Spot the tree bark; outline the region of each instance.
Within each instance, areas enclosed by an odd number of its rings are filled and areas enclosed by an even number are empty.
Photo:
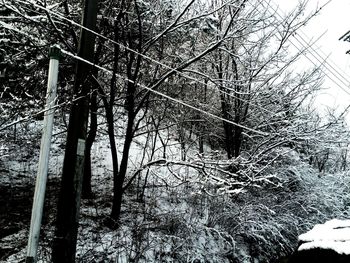
[[[111,214],[111,218],[114,222],[114,226],[116,229],[119,225],[118,222],[120,218],[122,201],[123,191],[123,183],[124,183],[127,170],[129,156],[129,152],[133,137],[133,129],[134,121],[135,117],[133,111],[128,112],[128,120],[124,143],[122,159],[121,160],[119,173],[114,173],[114,180],[113,201]],[[134,103],[129,101],[129,107]]]
[[[91,184],[92,175],[91,162],[91,149],[96,137],[98,125],[97,120],[97,107],[98,109],[97,100],[97,96],[96,92],[93,92],[91,97],[90,104],[90,128],[89,133],[86,140],[85,156],[84,173],[82,191],[82,198],[88,199],[93,197],[93,194]]]
[[[52,249],[52,262],[57,263],[70,263],[75,262],[76,245],[77,239],[79,216],[80,203],[83,175],[84,164],[85,144],[89,104],[88,96],[90,91],[91,79],[88,78],[91,70],[91,66],[79,60],[77,63],[74,90],[75,97],[80,99],[75,100],[71,109],[67,137],[60,193],[58,201],[55,236]],[[94,52],[95,38],[93,34],[83,29],[81,33],[78,56],[88,61],[92,61]],[[83,20],[83,26],[93,30],[95,29],[97,14],[97,0],[86,0],[84,9]]]

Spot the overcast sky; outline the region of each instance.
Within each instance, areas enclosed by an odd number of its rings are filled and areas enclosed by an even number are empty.
[[[334,71],[331,67],[335,68],[342,76],[338,76],[341,80],[334,76],[330,72],[326,72],[333,81],[328,78],[326,78],[324,85],[327,90],[323,92],[323,95],[319,97],[318,101],[320,105],[337,106],[345,107],[350,104],[350,88],[349,84],[350,80],[350,55],[345,54],[347,50],[350,50],[350,42],[339,41],[339,38],[348,31],[350,30],[350,20],[349,16],[350,12],[350,0],[331,0],[320,12],[317,16],[310,21],[305,27],[301,29],[300,35],[307,39],[313,39],[315,40],[323,34],[324,34],[317,42],[314,47],[323,58],[328,58],[327,62],[332,65],[327,67]],[[281,14],[296,6],[299,0],[272,0],[272,4],[278,5],[281,10]],[[329,0],[309,0],[307,12],[310,12],[320,6],[324,5]],[[319,63],[313,56],[309,56],[315,63]],[[346,90],[346,92],[342,90],[339,86]],[[347,120],[350,120],[350,116],[348,116]],[[312,66],[311,61],[309,66]]]

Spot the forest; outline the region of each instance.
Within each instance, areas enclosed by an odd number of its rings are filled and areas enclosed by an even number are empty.
[[[295,8],[287,13],[280,12],[273,1],[223,0],[84,0],[0,0],[0,262],[188,262],[283,263],[298,247],[298,236],[318,224],[334,218],[343,219],[348,218],[350,202],[350,182],[348,156],[350,130],[345,118],[347,111],[333,109],[320,113],[314,103],[321,90],[325,76],[321,65],[300,66],[304,55],[311,51],[306,44],[303,48],[294,48],[290,39],[322,10],[320,6],[309,13],[305,11],[311,1],[301,0]],[[33,258],[29,258],[27,246],[43,129],[47,116],[54,116],[45,197],[38,247]],[[52,59],[58,61],[57,95],[49,109],[46,103],[49,65]],[[50,47],[60,51],[54,58],[49,56]]]

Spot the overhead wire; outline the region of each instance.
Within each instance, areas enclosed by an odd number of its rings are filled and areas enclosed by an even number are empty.
[[[53,11],[45,7],[39,5],[34,2],[33,1],[29,3],[25,1],[17,0],[19,2],[26,4],[31,4],[36,7],[43,10],[64,20],[72,24],[73,25],[85,30],[109,42],[127,50],[148,60],[152,62],[170,70],[184,77],[197,83],[201,84],[210,88],[210,86],[206,83],[185,73],[167,65],[166,64],[135,50],[120,43],[105,36],[74,21],[63,16],[63,15]],[[237,99],[254,107],[258,108],[263,111],[270,114],[277,114],[261,106],[255,104],[250,101],[244,99],[240,97],[238,97],[231,93],[226,92],[220,89],[218,89],[219,92],[233,98]],[[225,89],[235,92],[236,91],[225,86]],[[216,83],[213,84],[217,85]]]
[[[327,62],[327,58],[325,58],[318,53],[314,48],[311,48],[312,52],[308,52],[321,65],[317,65],[312,59],[305,55],[305,58],[309,60],[314,66],[322,66],[327,70],[329,74],[323,70],[322,70],[326,77],[330,80],[340,88],[346,93],[350,96],[350,90],[345,89],[341,84],[334,79],[336,79],[342,83],[346,88],[350,88],[350,84],[349,82],[345,82],[336,75],[333,73],[335,72],[339,75],[341,75],[336,69],[330,70]],[[283,16],[279,14],[279,12],[278,5],[276,9],[275,10],[272,6],[267,0],[263,0],[269,8],[270,7],[273,11],[274,9],[274,13],[270,13],[273,15],[273,14],[277,14],[278,17],[283,20]],[[301,35],[296,34],[296,35],[291,36],[301,45],[302,48],[306,48],[305,46],[306,40],[304,40],[304,42],[297,37]],[[291,39],[289,39],[290,43],[299,51],[301,51],[299,46],[294,43]],[[261,6],[266,7],[260,2],[259,2]],[[283,26],[283,22],[281,25]]]
[[[271,134],[266,132],[260,131],[254,129],[240,124],[221,117],[201,109],[195,106],[193,106],[188,103],[184,102],[181,100],[174,98],[159,91],[153,89],[145,85],[136,82],[121,75],[105,68],[101,66],[97,65],[69,52],[62,49],[61,48],[62,53],[63,53],[73,58],[81,61],[108,73],[113,75],[113,74],[120,79],[131,83],[149,91],[157,95],[167,99],[194,110],[202,113],[209,116],[241,128],[245,130],[250,131],[257,134],[265,136]]]
[[[337,73],[338,76],[342,78],[345,82],[346,85],[349,86],[350,82],[349,83],[350,76],[341,68],[330,58],[330,54],[326,54],[322,49],[319,49],[319,51],[315,50],[315,52],[319,52],[323,55],[320,55],[320,57],[327,57],[326,64]],[[303,39],[305,43],[308,42],[304,39],[306,38],[307,39],[308,38],[305,33],[301,30],[299,35],[303,35]]]
[[[216,115],[182,101],[148,87],[145,85],[138,83],[123,76],[110,70],[89,61],[85,60],[82,58],[67,51],[60,49],[62,53],[75,59],[81,61],[99,69],[110,74],[114,75],[119,78],[125,81],[132,83],[157,95],[165,98],[172,101],[184,106],[192,109],[198,112],[200,112],[211,117],[225,122],[241,128],[248,131],[261,135],[266,136],[272,134],[266,132],[260,131],[232,121]],[[14,30],[18,33],[22,33],[28,37],[29,35],[22,31],[8,24],[8,28]],[[6,23],[2,22],[3,25],[6,25]]]
[[[224,121],[228,122],[234,125],[258,134],[263,135],[267,135],[267,133],[259,131],[231,121],[197,108],[189,104],[152,89],[144,85],[137,83],[135,84],[156,94],[195,110],[199,111],[203,113]],[[68,19],[61,15],[51,11],[51,10],[41,6],[33,2],[30,3],[42,9],[43,9],[73,24],[91,32],[92,33],[124,48],[130,51],[130,52],[134,52],[138,54],[143,57],[148,59],[171,70],[176,71],[176,70],[150,57],[129,48],[96,32],[85,27],[73,21]],[[96,65],[92,63],[90,64],[102,70],[112,73],[111,71],[103,67]],[[62,52],[76,59],[82,59],[66,51],[62,50]],[[207,85],[206,83],[202,82],[195,78],[185,75],[194,81]],[[122,78],[126,81],[132,81],[120,75],[118,75],[118,78]],[[263,109],[267,111],[266,109],[256,105],[250,104]],[[178,71],[177,73],[183,74],[183,72]],[[25,3],[25,2],[18,0],[20,2]],[[268,111],[271,113],[276,114],[270,111]]]
[[[168,69],[173,71],[186,77],[187,78],[202,84],[207,85],[206,83],[202,82],[197,79],[187,75],[182,72],[175,69],[159,61],[139,52],[128,47],[105,36],[95,31],[85,27],[78,23],[72,20],[67,18],[63,15],[52,11],[52,10],[37,4],[33,1],[27,2],[29,1],[16,0],[19,2],[26,4],[31,4],[36,7],[54,15],[72,24],[85,30],[114,44],[116,44],[123,48],[141,56]],[[327,74],[325,73],[327,77],[331,80],[338,86],[350,95],[348,92],[343,89],[343,87]],[[310,53],[322,66],[323,62],[318,59],[313,53]],[[333,72],[326,67],[330,73],[334,76],[344,84],[346,84],[338,78]],[[293,36],[298,42],[302,47],[306,48],[304,44],[297,38]],[[314,66],[318,66],[315,62],[305,55],[305,56]],[[264,1],[272,10],[273,8],[270,3],[265,0]],[[276,9],[275,12],[283,21],[283,17],[278,13],[278,9]],[[300,48],[291,41],[292,44],[301,52]],[[310,45],[306,42],[313,51],[317,53],[317,51]],[[326,63],[328,60],[319,55]],[[331,0],[324,4],[321,8],[328,4]],[[261,2],[258,3],[263,6]],[[231,93],[230,95],[234,97]],[[241,99],[240,97],[236,99]],[[256,105],[254,106],[261,107]],[[348,84],[350,83],[345,83]],[[340,75],[340,74],[336,71]]]
[[[104,39],[120,46],[145,58],[149,59],[151,61],[176,72],[186,77],[187,78],[197,82],[205,85],[208,86],[207,83],[200,81],[197,79],[187,75],[160,62],[152,58],[123,45],[100,34],[77,23],[70,19],[68,19],[62,15],[56,12],[54,12],[47,8],[39,5],[32,1],[31,4],[40,9],[42,9],[49,13],[50,13],[68,22],[86,30]],[[220,90],[223,93],[247,103],[249,103],[251,106],[256,107],[271,114],[275,114],[277,113],[267,110],[267,109],[260,106],[254,104],[250,101],[245,100],[241,98],[239,98],[230,93],[230,94],[227,93]],[[20,2],[25,3],[27,3],[22,1],[18,0]]]
[[[78,27],[88,31],[94,34],[99,37],[100,37],[129,51],[141,56],[146,59],[150,60],[152,62],[162,66],[183,76],[186,78],[206,86],[210,87],[208,84],[184,73],[169,66],[161,62],[135,50],[128,47],[105,36],[95,31],[85,27],[79,24],[72,20],[67,18],[63,15],[53,11],[45,7],[39,5],[32,1],[29,3],[36,7],[54,15]],[[238,97],[231,93],[226,92],[220,89],[218,89],[220,93],[224,94],[231,97],[239,100],[250,105],[270,114],[276,114],[276,112],[273,112],[259,105],[254,104],[250,101],[246,100],[241,97]],[[30,4],[25,1],[16,0],[25,4]],[[340,85],[333,80],[333,82],[342,88]],[[310,48],[314,44],[308,44]],[[312,60],[311,62],[316,66],[317,66]],[[231,89],[226,87],[227,91]],[[331,78],[328,76],[329,80]],[[323,63],[319,61],[321,64]]]
[[[88,31],[96,35],[97,36],[102,38],[127,50],[143,57],[144,58],[149,60],[154,63],[164,67],[179,74],[186,78],[195,82],[211,88],[208,84],[198,79],[188,75],[181,71],[175,69],[161,62],[135,50],[122,44],[111,39],[97,32],[83,26],[77,23],[72,20],[68,19],[63,15],[53,11],[49,9],[39,5],[33,2],[31,2],[34,6],[45,11],[54,15],[78,27]],[[265,112],[270,114],[275,115],[276,113],[252,102],[242,98],[243,97],[238,97],[231,93],[226,92],[221,89],[218,89],[219,92],[233,98],[248,104],[253,107],[257,108]],[[233,90],[227,87],[226,87],[224,88],[228,90]],[[26,3],[22,1],[18,0],[19,2]],[[216,86],[217,84],[211,80]],[[236,92],[235,90],[232,91]]]
[[[349,85],[349,81],[350,77],[348,73],[347,73],[336,64],[335,64],[333,60],[328,58],[329,55],[325,54],[323,50],[321,49],[318,51],[313,48],[312,48],[316,54],[320,56],[321,58],[323,57],[327,57],[326,64],[330,66],[339,77],[346,81],[347,85]],[[308,37],[300,28],[299,33],[300,31],[299,35],[304,43],[308,43],[308,41],[304,39],[308,39]],[[329,4],[333,0],[330,0],[320,7],[320,11],[322,9]],[[275,8],[278,8],[278,5],[272,0],[271,1],[275,6]],[[322,56],[318,54],[318,52],[322,53]],[[282,14],[285,15],[285,14],[282,10]]]
[[[31,4],[36,7],[43,10],[72,24],[73,25],[85,30],[107,41],[117,45],[129,51],[141,56],[146,59],[152,62],[164,67],[181,75],[186,78],[206,86],[209,87],[208,84],[184,73],[169,66],[153,58],[135,50],[111,39],[95,31],[85,27],[82,25],[72,20],[67,18],[63,15],[53,11],[52,10],[37,4],[33,0],[29,3],[27,1],[17,0],[17,1],[25,4]],[[231,93],[226,92],[222,90],[218,89],[220,93],[224,94],[241,101],[247,103],[252,106],[258,108],[263,111],[272,114],[277,114],[259,105],[257,105],[240,97],[238,97]],[[324,73],[328,78],[345,92],[350,95],[350,92],[345,90],[340,84],[327,74],[324,71]],[[306,49],[310,48],[314,51],[313,47],[313,43],[307,43],[308,47],[305,47],[298,39],[293,36],[302,46],[302,47]],[[324,62],[328,62],[327,59],[320,57],[325,61],[321,61],[311,52],[310,53],[319,63],[324,66]],[[303,52],[294,42],[290,41],[295,48],[303,54]],[[314,66],[318,67],[318,65],[307,56],[305,56]],[[339,79],[332,71],[325,67],[336,79]],[[283,18],[277,11],[276,9],[275,13],[283,20]],[[265,0],[264,1],[269,7],[274,8]],[[322,8],[328,4],[331,0],[321,7]],[[259,0],[259,4],[263,6],[261,2]],[[344,82],[340,80],[343,84],[345,84]],[[226,89],[230,90],[229,88]]]

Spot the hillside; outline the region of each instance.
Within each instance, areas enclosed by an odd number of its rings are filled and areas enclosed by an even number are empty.
[[[69,1],[3,0],[0,5],[0,260],[4,262],[36,261],[36,250],[40,262],[66,263],[83,262],[201,262],[280,263],[296,249],[298,235],[315,225],[334,218],[346,219],[350,202],[348,185],[350,130],[345,118],[348,110],[329,109],[321,112],[315,102],[325,87],[327,63],[304,65],[305,56],[314,55],[313,43],[292,46],[301,28],[314,18],[324,6],[311,6],[312,1],[301,1],[282,15],[267,1],[229,0],[178,0]],[[30,254],[25,260],[33,192],[42,193],[39,186],[34,189],[37,170],[41,170],[42,182],[46,179],[46,165],[48,165],[48,179],[39,249],[35,249],[38,235],[32,234]],[[41,145],[41,130],[47,131],[49,141],[51,126],[44,124],[55,112],[50,160],[38,157],[49,156]],[[40,222],[40,208],[33,215],[33,222]]]
[[[210,177],[214,174],[206,174],[193,168],[194,164],[205,163],[205,155],[200,156],[193,148],[188,149],[187,160],[181,161],[180,147],[177,139],[163,131],[160,136],[169,138],[166,156],[167,163],[163,162],[144,168],[127,189],[122,208],[121,225],[118,230],[112,230],[105,226],[105,219],[110,215],[112,192],[112,179],[110,153],[106,136],[101,128],[92,150],[93,160],[93,199],[84,200],[82,204],[77,253],[77,262],[256,262],[274,262],[292,252],[297,247],[297,236],[317,223],[322,222],[330,218],[346,218],[350,202],[349,187],[349,178],[346,173],[328,174],[321,174],[302,160],[297,152],[282,148],[286,153],[268,167],[268,175],[263,178],[267,181],[258,185],[259,178],[247,185],[238,177],[235,182],[245,186],[236,188],[241,191],[224,192],[221,186],[213,183]],[[8,143],[2,143],[1,181],[1,237],[0,246],[1,262],[20,262],[24,259],[29,225],[31,204],[39,147],[40,122],[19,124],[15,131],[16,138],[9,138]],[[63,151],[64,134],[57,125],[51,155],[49,178],[39,253],[40,262],[50,262],[50,246],[53,237],[56,206]],[[142,156],[148,156],[149,147],[144,154],[147,134],[135,138],[130,156],[128,179],[141,167]],[[211,152],[207,146],[207,154],[215,155],[216,161],[222,168],[226,165],[219,151]],[[158,141],[155,156],[162,158],[162,147]]]

